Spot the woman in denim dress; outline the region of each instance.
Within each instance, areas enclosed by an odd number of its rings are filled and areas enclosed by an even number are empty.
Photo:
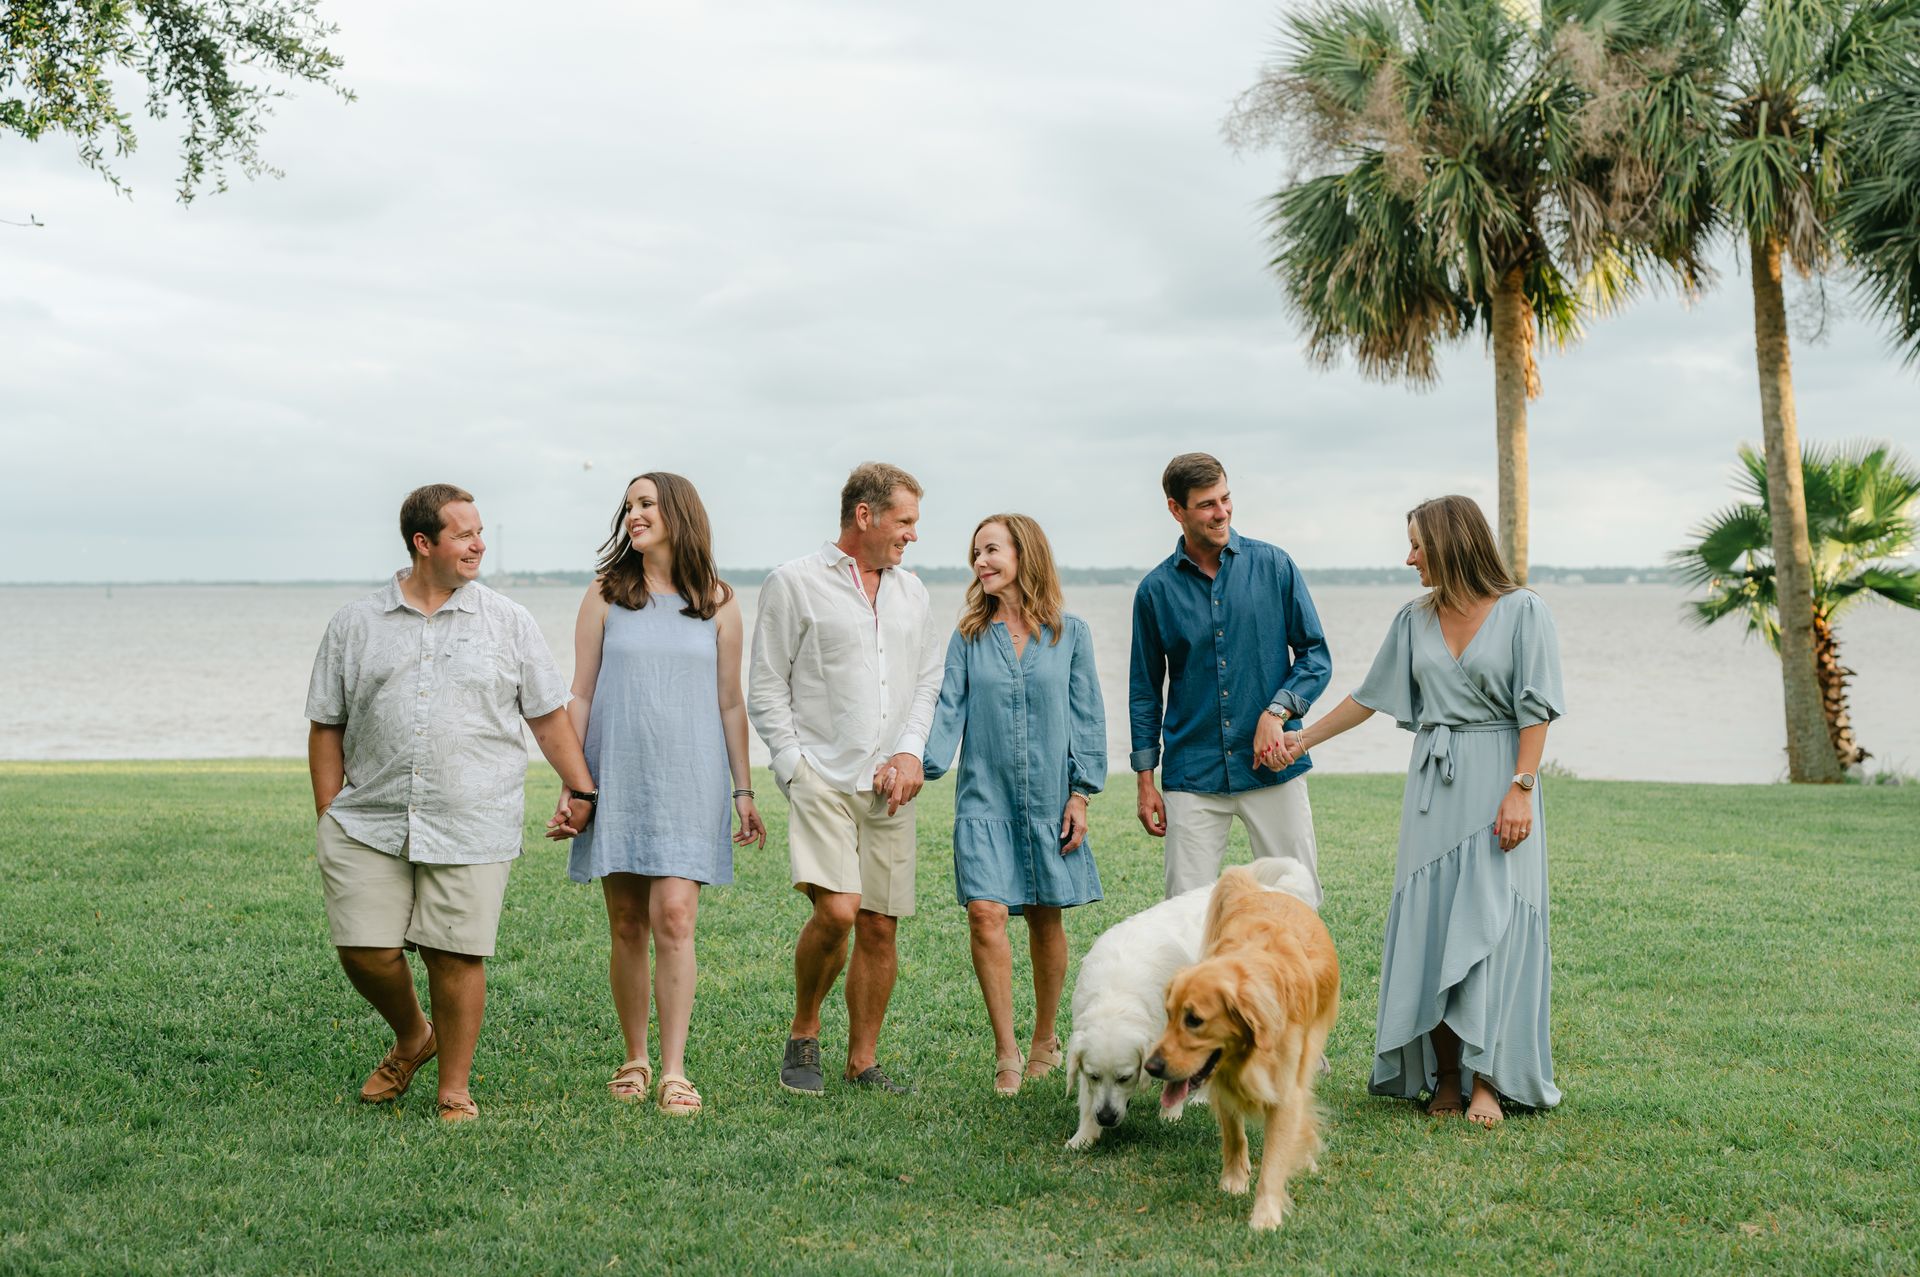
[[[1087,798],[1103,789],[1106,771],[1105,721],[1089,628],[1081,618],[1064,612],[1050,545],[1037,523],[1022,514],[997,514],[980,521],[969,550],[974,576],[958,627],[949,642],[942,688],[923,763],[928,781],[940,777],[960,750],[953,839],[957,896],[968,912],[972,956],[995,1039],[995,1091],[1016,1095],[1024,1078],[1042,1078],[1062,1061],[1055,1022],[1068,962],[1062,909],[1102,899],[1087,833]],[[1030,1052],[1023,1063],[1013,1029],[1009,914],[1026,918],[1037,1006]]]

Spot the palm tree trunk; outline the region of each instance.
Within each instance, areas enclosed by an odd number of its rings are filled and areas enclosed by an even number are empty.
[[[1517,583],[1526,584],[1529,563],[1527,404],[1532,376],[1532,314],[1523,292],[1524,271],[1516,266],[1501,277],[1492,296],[1491,335],[1495,372],[1498,492],[1498,531],[1502,552],[1510,572]]]
[[[1843,769],[1859,766],[1871,755],[1859,746],[1851,726],[1846,685],[1853,672],[1840,664],[1837,639],[1830,618],[1823,609],[1816,608],[1814,615],[1814,650],[1830,744],[1838,763]]]
[[[1789,346],[1782,287],[1782,245],[1779,236],[1750,237],[1756,347],[1780,630],[1779,649],[1783,674],[1789,779],[1795,782],[1836,782],[1842,777],[1830,736],[1814,659],[1814,608],[1811,560],[1800,451],[1792,390]]]

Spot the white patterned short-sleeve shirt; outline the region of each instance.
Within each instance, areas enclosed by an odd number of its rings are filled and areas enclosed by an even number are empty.
[[[339,610],[331,620],[316,656],[305,710],[310,721],[344,726],[345,785],[328,810],[350,836],[381,851],[424,863],[477,864],[511,860],[520,854],[527,755],[520,721],[548,714],[569,702],[569,691],[534,620],[524,608],[476,581],[463,585],[430,617],[407,602],[400,587],[408,568],[382,589]]]

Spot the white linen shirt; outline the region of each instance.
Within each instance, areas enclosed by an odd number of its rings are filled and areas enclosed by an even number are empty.
[[[411,569],[402,569],[385,588],[341,608],[331,619],[315,659],[306,706],[307,718],[322,725],[344,725],[345,785],[328,810],[350,836],[380,851],[426,864],[484,864],[510,860],[520,855],[527,752],[520,722],[564,707],[571,695],[535,622],[526,609],[476,581],[464,584],[430,617],[407,602],[399,585]]]
[[[830,541],[817,552],[782,565],[769,574],[760,590],[749,677],[748,714],[771,754],[771,769],[784,792],[803,757],[826,783],[843,793],[871,792],[877,765],[898,752],[922,756],[941,682],[943,635],[931,623],[929,594],[916,576],[897,568],[884,569],[873,603],[864,594],[856,561]]]

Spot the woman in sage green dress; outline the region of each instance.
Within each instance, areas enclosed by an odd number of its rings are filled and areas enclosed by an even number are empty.
[[[1362,687],[1318,721],[1285,737],[1274,755],[1287,761],[1382,711],[1416,736],[1407,777],[1393,899],[1387,919],[1371,1093],[1414,1099],[1426,1091],[1432,1115],[1461,1114],[1487,1128],[1501,1121],[1503,1101],[1541,1110],[1558,1104],[1549,1043],[1550,969],[1545,832],[1538,772],[1549,722],[1564,712],[1556,633],[1545,602],[1510,579],[1479,506],[1462,496],[1426,501],[1408,514],[1409,558],[1429,593],[1400,609]]]

